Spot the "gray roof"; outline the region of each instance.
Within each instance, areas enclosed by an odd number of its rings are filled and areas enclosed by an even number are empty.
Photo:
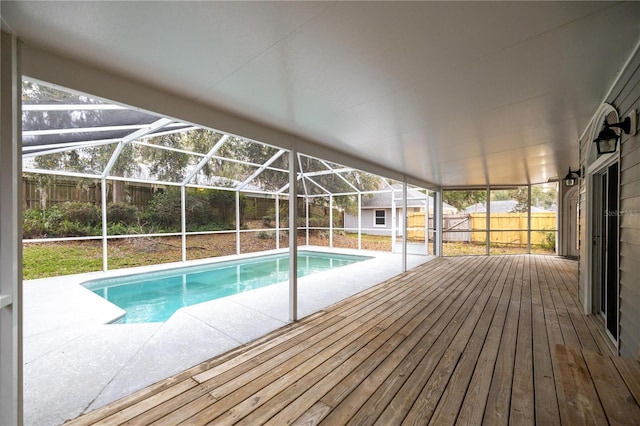
[[[515,200],[503,200],[499,201],[490,201],[490,213],[504,213],[513,212],[515,207],[519,203]],[[477,203],[470,206],[465,209],[464,213],[486,213],[486,203]],[[531,206],[531,212],[543,212],[548,211],[534,206]]]

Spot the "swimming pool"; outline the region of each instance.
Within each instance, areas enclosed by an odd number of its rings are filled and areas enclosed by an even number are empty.
[[[126,314],[118,323],[135,323],[164,322],[179,308],[259,288],[288,280],[289,266],[289,253],[283,253],[187,267],[176,268],[164,271],[136,274],[122,277],[101,279],[84,282],[83,286],[126,311]],[[298,278],[315,273],[369,259],[372,257],[323,253],[301,250],[298,254]]]

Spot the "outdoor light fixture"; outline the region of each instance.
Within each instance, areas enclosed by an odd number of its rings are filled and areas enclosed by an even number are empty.
[[[581,177],[581,170],[579,169],[575,171],[572,171],[570,167],[569,168],[568,174],[564,177],[564,181],[565,185],[570,187],[575,185],[576,183],[577,178]]]
[[[594,141],[596,144],[598,155],[617,152],[617,143],[620,136],[613,128],[614,127],[620,128],[626,134],[630,134],[631,124],[631,119],[628,115],[623,121],[617,123],[609,124],[605,118],[602,129],[597,137]]]

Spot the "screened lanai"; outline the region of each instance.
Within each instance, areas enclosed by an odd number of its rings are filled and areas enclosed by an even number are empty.
[[[98,406],[314,312],[429,259],[434,249],[433,191],[356,169],[306,153],[282,148],[113,103],[37,81],[25,80],[22,86],[22,166],[24,270],[26,274],[45,260],[31,255],[31,249],[54,244],[59,253],[56,277],[30,280],[25,274],[25,416],[28,424],[53,424],[78,415],[91,406]],[[117,320],[116,306],[107,306],[83,285],[97,275],[112,278],[131,273],[154,273],[153,263],[200,265],[212,258],[246,257],[271,252],[289,252],[289,281],[182,308],[165,321],[132,324]],[[360,251],[372,260],[361,273],[356,268],[327,270],[324,275],[300,278],[295,274],[298,245],[340,253]],[[361,207],[376,194],[384,194],[392,206],[384,229]],[[78,250],[75,265],[89,265],[86,271],[66,269],[64,259]],[[424,221],[416,225],[405,220],[408,210],[418,210],[422,205]],[[172,354],[171,360],[154,361],[159,354]],[[385,236],[369,236],[368,232],[384,230]],[[119,368],[93,368],[100,363]],[[373,251],[381,252],[379,257],[370,257]],[[408,251],[426,256],[407,256]],[[356,221],[345,222],[345,214]]]
[[[290,217],[296,217],[298,244],[361,249],[368,231],[381,231],[375,218],[363,218],[363,203],[375,194],[387,193],[393,206],[388,212],[387,240],[375,247],[383,250],[427,254],[435,252],[435,192],[299,152],[280,148],[226,133],[101,100],[87,95],[58,88],[40,81],[23,80],[22,112],[24,208],[42,209],[65,202],[91,202],[97,206],[99,217],[93,217],[93,227],[50,232],[36,224],[32,229],[27,214],[25,225],[25,243],[87,241],[101,243],[102,270],[112,269],[110,257],[124,241],[161,241],[169,238],[176,249],[168,261],[185,261],[204,257],[290,247],[289,228]],[[220,253],[202,249],[203,237],[218,238],[226,250]],[[404,200],[416,211],[416,201],[426,213],[418,224],[406,220],[408,210]],[[297,194],[295,206],[288,201],[292,182]],[[91,212],[73,210],[70,214],[85,217]],[[249,242],[251,237],[261,239],[259,247]],[[60,194],[65,186],[70,188],[65,196]],[[345,214],[352,219],[345,227]],[[296,174],[295,182],[290,181],[290,173]]]
[[[171,247],[171,255],[160,261],[167,263],[288,249],[292,260],[298,245],[359,249],[372,249],[370,234],[384,233],[384,241],[373,249],[402,254],[395,257],[406,271],[408,254],[440,254],[443,232],[451,239],[464,234],[490,234],[490,214],[483,230],[461,231],[455,227],[442,228],[441,193],[324,159],[311,153],[287,149],[132,108],[27,79],[23,84],[22,125],[23,177],[26,247],[55,242],[65,251],[74,243],[84,243],[78,256],[85,257],[91,244],[99,246],[100,262],[93,271],[112,271],[136,265],[113,262],[125,253],[124,246],[132,246],[140,259],[162,247]],[[198,314],[212,322],[224,322],[221,318],[210,319],[211,311],[225,316],[222,302],[212,308],[190,308],[161,326],[112,324],[86,333],[76,325],[68,329],[56,328],[47,313],[39,315],[49,323],[46,332],[30,325],[27,338],[27,396],[28,418],[35,423],[41,419],[36,411],[57,387],[42,379],[44,371],[63,369],[68,363],[68,353],[78,353],[76,363],[91,356],[108,356],[122,361],[122,371],[87,387],[80,386],[83,396],[74,395],[58,405],[65,408],[59,418],[78,414],[88,406],[93,408],[213,355],[210,351],[228,348],[206,333],[191,337],[189,329],[200,332],[194,321],[183,326],[184,316]],[[66,220],[48,216],[44,222],[58,222],[58,229],[35,229],[32,213],[58,207],[64,214],[91,216],[95,211],[81,209],[80,204],[95,204],[98,216],[88,219],[95,225],[81,228]],[[283,315],[293,321],[309,313],[305,306],[299,309],[296,274],[290,271],[288,292],[274,292],[290,306],[279,306]],[[160,351],[182,352],[188,348],[191,358],[179,357],[152,372],[146,370]],[[33,282],[27,285],[27,310],[43,309],[42,298],[50,308],[52,297],[35,294]],[[251,334],[284,325],[263,316],[259,326],[252,317]],[[105,351],[97,354],[88,349],[103,333],[109,336]],[[112,348],[115,341],[126,350],[127,338],[146,343],[132,352]],[[74,337],[75,346],[62,340],[54,345],[40,342],[65,333]],[[318,284],[342,284],[344,277],[337,271]],[[360,274],[373,284],[381,277],[370,271]],[[90,367],[81,367],[83,378],[96,375]],[[478,246],[489,249],[490,238],[483,238]],[[58,377],[78,377],[78,371],[71,371]],[[28,381],[37,376],[41,380],[36,387]],[[291,203],[292,185],[297,195]],[[270,298],[263,290],[258,298]],[[411,221],[422,215],[423,222]],[[338,296],[341,289],[331,288]]]

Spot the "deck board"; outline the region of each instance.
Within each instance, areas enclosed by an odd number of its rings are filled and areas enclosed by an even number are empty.
[[[517,267],[511,269],[507,279],[513,282],[513,286],[506,319],[499,344],[495,367],[493,373],[483,419],[483,423],[495,425],[508,424],[513,374],[517,336],[522,290],[522,281],[518,278]]]
[[[545,317],[545,312],[541,290],[540,270],[532,267],[530,271],[531,276],[532,320],[532,333],[534,376],[534,401],[536,421],[540,424],[560,424],[560,416],[555,385],[551,351],[550,348],[556,346],[550,338],[548,331],[550,316]],[[546,392],[535,392],[535,389],[544,389]]]
[[[518,271],[518,278],[522,274],[522,281],[519,317],[513,379],[511,391],[511,400],[509,418],[509,422],[521,425],[534,424],[535,420],[534,397],[532,326],[532,303],[530,267],[529,262],[530,258],[524,257],[525,264],[523,265],[522,272]]]
[[[457,421],[462,424],[480,424],[483,418],[497,356],[500,341],[505,323],[513,285],[513,280],[508,279],[510,268],[515,266],[513,257],[504,267],[496,285],[503,287],[499,300],[480,353],[477,359],[471,360],[473,371],[472,375],[458,412]],[[456,422],[456,416],[454,412],[440,414],[436,408],[436,417],[432,419],[431,424],[437,424],[438,419],[449,414],[450,418],[447,422]],[[444,407],[440,410],[444,411]]]
[[[476,256],[436,259],[281,329],[106,406],[71,421],[69,425],[112,424],[198,425],[203,424],[382,424],[562,424],[593,419],[604,422],[624,420],[627,413],[636,413],[640,389],[640,363],[610,357],[611,363],[601,367],[598,356],[610,356],[609,346],[598,329],[598,321],[583,315],[577,299],[577,262],[553,257],[520,255],[516,256]],[[578,380],[583,387],[577,401],[571,380]],[[571,413],[566,404],[583,404],[581,413]],[[614,383],[616,394],[602,394]]]
[[[474,367],[479,353],[486,339],[490,324],[493,318],[501,295],[504,288],[504,281],[499,279],[506,263],[505,258],[504,261],[496,264],[489,279],[493,286],[493,290],[486,289],[487,299],[478,301],[474,308],[478,310],[478,314],[469,316],[461,330],[455,337],[455,344],[450,347],[427,384],[422,390],[416,402],[412,407],[405,418],[405,422],[421,424],[422,419],[431,418],[431,422],[438,425],[453,424],[460,409]],[[394,420],[389,411],[379,419],[378,424],[388,424]],[[396,401],[402,399],[401,394],[395,396]]]

